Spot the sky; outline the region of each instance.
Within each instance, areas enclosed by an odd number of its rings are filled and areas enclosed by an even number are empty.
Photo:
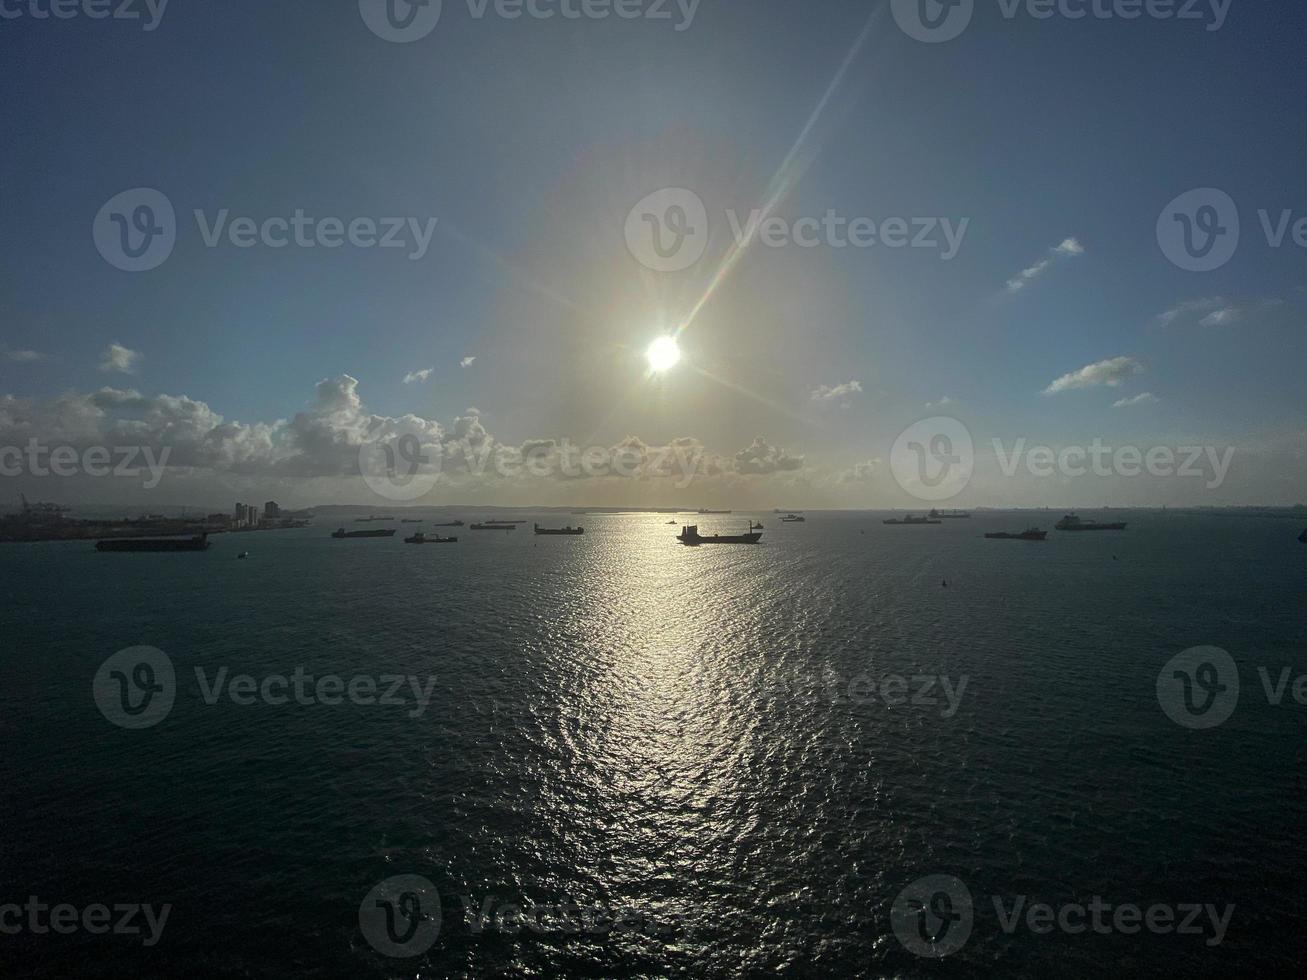
[[[833,508],[1295,504],[1306,499],[1307,220],[1302,4],[1228,0],[1145,5],[1127,0],[959,0],[825,0],[544,0],[411,6],[404,0],[60,1],[0,0],[1,120],[0,184],[0,512],[21,493],[56,502],[228,506],[237,499],[324,503]],[[676,338],[681,362],[653,371],[645,350],[660,337]]]

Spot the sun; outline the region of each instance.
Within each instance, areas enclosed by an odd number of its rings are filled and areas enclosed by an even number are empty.
[[[664,372],[675,366],[681,359],[681,352],[676,340],[670,336],[665,336],[657,339],[651,343],[646,352],[646,358],[652,371],[658,373]]]

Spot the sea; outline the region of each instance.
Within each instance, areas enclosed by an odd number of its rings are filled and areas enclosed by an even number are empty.
[[[295,530],[219,535],[204,554],[98,554],[89,541],[0,545],[0,779],[0,975],[43,977],[675,977],[1278,976],[1300,967],[1307,914],[1307,550],[1297,539],[1307,520],[1239,512],[1112,511],[1082,517],[1130,521],[1126,532],[1051,533],[1044,543],[984,539],[983,532],[1052,526],[1059,512],[985,512],[927,527],[885,526],[882,513],[808,513],[806,523],[780,523],[777,515],[536,514],[514,533],[452,529],[457,545],[406,546],[407,523],[390,539],[332,540],[339,519]],[[760,545],[682,547],[670,520],[738,534],[749,515],[766,525]],[[535,537],[534,522],[584,524],[583,537]]]

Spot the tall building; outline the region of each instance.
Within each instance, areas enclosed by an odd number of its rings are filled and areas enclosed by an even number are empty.
[[[274,501],[267,501],[264,506],[264,518],[271,520],[278,519],[281,515],[279,505]]]

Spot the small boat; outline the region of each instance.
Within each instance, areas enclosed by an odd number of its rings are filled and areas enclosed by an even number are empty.
[[[244,551],[237,555],[238,559],[246,559],[250,556],[248,551]]]
[[[470,526],[470,530],[479,531],[514,531],[518,528],[515,523],[475,523]]]
[[[912,515],[908,515],[901,519],[885,519],[882,524],[891,525],[935,525],[942,524],[942,520],[925,517],[916,517]]]
[[[677,525],[678,521],[672,520],[665,523],[668,525]]]
[[[360,538],[372,538],[393,537],[396,533],[396,529],[383,529],[352,531],[347,532],[343,527],[334,532],[330,536],[335,539]]]
[[[970,513],[963,511],[942,512],[932,508],[928,516],[931,518],[948,519],[968,519],[971,517]]]
[[[704,544],[756,544],[762,536],[761,532],[752,531],[739,535],[714,535],[706,536],[700,535],[696,525],[686,525],[678,536],[678,540],[684,545],[691,546],[696,546]]]
[[[1068,514],[1054,525],[1056,529],[1064,531],[1114,531],[1126,529],[1127,523],[1123,522],[1113,523],[1102,523],[1090,521],[1084,521],[1075,514]]]
[[[404,539],[405,544],[433,544],[458,543],[458,537],[452,537],[442,538],[438,534],[429,539],[423,532],[416,532],[413,536]]]
[[[100,540],[96,545],[96,550],[102,552],[178,552],[207,550],[210,546],[206,532],[192,537],[170,538],[124,538]]]
[[[806,522],[806,517],[792,513],[791,513],[781,518],[782,523]]]
[[[582,535],[585,533],[583,527],[575,527],[569,526],[559,529],[555,529],[541,528],[537,523],[533,527],[535,535],[571,536]]]
[[[1012,540],[1043,541],[1047,538],[1048,531],[1043,531],[1037,528],[1031,527],[1020,533],[1004,532],[985,533],[985,537],[989,539]]]

